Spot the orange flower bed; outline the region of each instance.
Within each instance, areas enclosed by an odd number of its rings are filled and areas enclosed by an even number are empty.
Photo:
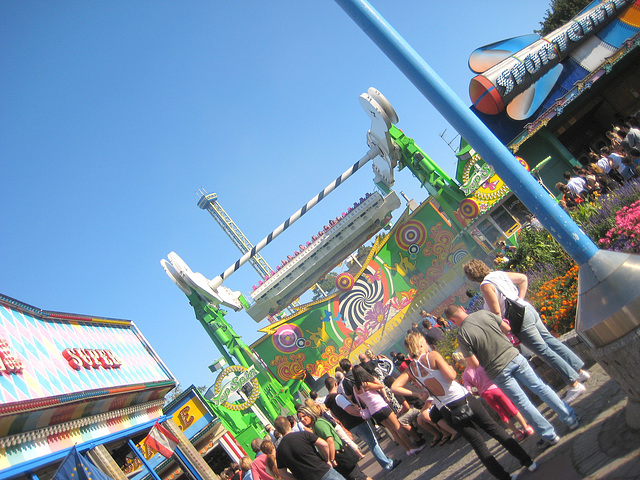
[[[554,335],[558,336],[570,331],[575,327],[575,323],[578,286],[578,267],[576,264],[564,275],[549,280],[540,286],[537,291],[533,292],[528,300],[536,307],[543,321]]]

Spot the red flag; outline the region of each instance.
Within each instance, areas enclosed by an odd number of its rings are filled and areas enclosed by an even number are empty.
[[[158,452],[166,458],[170,458],[179,442],[179,440],[167,429],[157,422],[156,422],[143,442],[154,450]]]

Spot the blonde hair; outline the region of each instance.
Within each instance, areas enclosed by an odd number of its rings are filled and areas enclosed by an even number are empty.
[[[460,352],[457,351],[452,353],[451,358],[457,363],[459,363],[465,365],[467,364],[465,358],[461,352]]]
[[[319,405],[313,400],[309,398],[308,397],[305,401],[305,406],[310,409],[315,413],[318,418],[322,415],[322,411]]]
[[[244,472],[250,470],[252,462],[251,458],[247,456],[241,458],[239,463],[240,469]]]
[[[415,358],[419,357],[421,353],[420,346],[420,339],[425,338],[419,333],[415,332],[411,332],[406,335],[404,341],[404,345],[407,352],[411,358]]]

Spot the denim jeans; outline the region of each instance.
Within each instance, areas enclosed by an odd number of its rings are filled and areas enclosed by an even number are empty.
[[[321,480],[345,480],[343,476],[334,469],[330,468],[325,475],[321,477]]]
[[[538,410],[523,391],[518,382],[525,386],[555,411],[562,422],[570,426],[577,420],[576,415],[572,408],[560,399],[556,393],[540,379],[523,356],[518,354],[497,377],[492,379],[494,383],[500,387],[505,394],[514,404],[533,428],[543,439],[550,440],[554,438],[556,434],[554,428],[550,423]]]
[[[528,348],[538,355],[547,363],[559,373],[568,385],[573,384],[577,379],[579,370],[583,367],[584,363],[578,356],[550,333],[542,321],[537,311],[531,306],[527,305],[521,332],[517,334],[518,339]]]
[[[386,470],[390,470],[393,465],[393,461],[386,456],[382,450],[369,424],[366,421],[361,424],[351,428],[350,432],[356,435],[365,442],[365,443],[371,451],[374,457],[381,466]]]

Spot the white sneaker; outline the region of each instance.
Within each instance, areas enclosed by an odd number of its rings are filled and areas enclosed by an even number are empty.
[[[420,447],[419,447],[412,449],[407,452],[407,456],[411,456],[415,455],[424,449],[425,446],[423,445]]]
[[[542,438],[538,441],[536,445],[540,450],[544,450],[554,445],[558,444],[560,440],[559,436],[555,435],[553,439],[549,440],[542,439]]]
[[[579,396],[586,392],[586,387],[580,383],[577,383],[577,385],[569,388],[563,400],[568,404],[570,404],[576,400]]]
[[[538,467],[535,461],[533,461],[531,465],[526,468],[531,472],[532,472],[536,471],[537,467]]]
[[[585,370],[582,370],[579,374],[577,380],[579,383],[583,383],[590,379],[591,376],[589,372]]]
[[[568,426],[570,430],[574,430],[578,428],[581,420],[580,416],[576,414],[575,416],[575,420],[572,424],[568,425]]]

